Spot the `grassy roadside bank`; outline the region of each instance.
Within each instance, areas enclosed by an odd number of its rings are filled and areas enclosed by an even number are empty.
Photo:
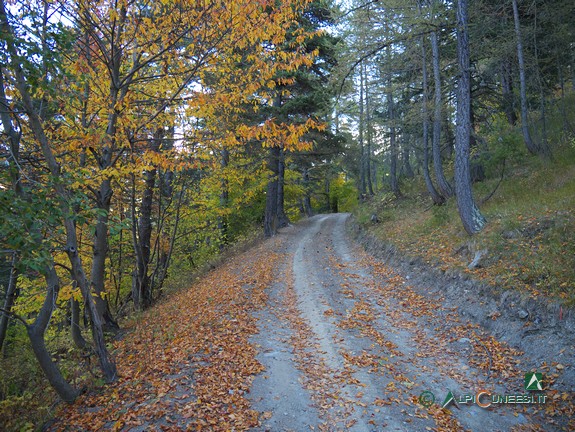
[[[445,271],[450,268],[458,269],[501,289],[514,289],[526,292],[535,297],[544,296],[559,300],[567,306],[575,306],[575,148],[564,149],[551,163],[535,158],[526,158],[519,164],[507,168],[502,180],[495,176],[474,186],[475,199],[480,202],[496,189],[495,193],[481,205],[481,210],[488,220],[488,226],[472,238],[465,233],[458,216],[455,200],[451,199],[444,206],[432,206],[420,179],[405,181],[402,186],[403,197],[398,199],[389,193],[379,193],[358,207],[354,213],[357,221],[380,239],[392,244],[405,254],[421,257],[426,263],[434,265]],[[468,269],[469,264],[480,254],[481,258],[477,267]],[[377,215],[378,223],[370,222],[373,214]]]

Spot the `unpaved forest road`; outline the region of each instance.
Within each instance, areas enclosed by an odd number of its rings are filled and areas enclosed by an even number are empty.
[[[251,339],[259,350],[258,359],[267,369],[255,378],[249,396],[253,408],[261,413],[261,431],[307,431],[311,430],[392,431],[459,430],[485,431],[534,430],[556,430],[541,413],[548,405],[499,404],[485,409],[473,403],[461,404],[457,410],[452,403],[447,411],[440,408],[450,389],[454,395],[475,394],[481,389],[500,394],[524,394],[524,371],[516,362],[517,353],[462,319],[454,308],[446,309],[438,300],[424,297],[409,286],[409,282],[366,254],[347,237],[345,225],[348,214],[318,215],[280,232],[283,257],[275,283],[269,290],[268,307],[257,313],[259,333]],[[418,398],[424,390],[434,392],[436,402],[428,409],[422,406]],[[481,402],[487,402],[490,398],[484,395]]]
[[[96,431],[107,430],[127,432],[238,431],[256,426],[254,431],[460,431],[575,431],[573,339],[568,331],[556,333],[557,326],[540,331],[528,320],[510,320],[495,300],[480,296],[471,285],[451,280],[448,287],[423,266],[400,273],[374,258],[348,237],[346,214],[319,215],[283,229],[275,238],[263,241],[242,253],[235,254],[185,288],[172,292],[164,300],[127,323],[125,337],[115,342],[114,351],[120,378],[113,384],[93,388],[72,405],[61,404],[47,431]],[[486,409],[470,403],[440,408],[450,390],[457,398],[483,390],[500,395],[525,395],[524,374],[530,370],[544,373],[543,392],[534,392],[549,397],[546,404],[496,404]],[[515,339],[536,353],[521,354],[466,318],[487,305],[501,338],[508,338],[518,327],[524,336]],[[424,391],[434,393],[436,402],[424,408],[419,398]],[[479,403],[489,403],[489,395],[483,395]]]

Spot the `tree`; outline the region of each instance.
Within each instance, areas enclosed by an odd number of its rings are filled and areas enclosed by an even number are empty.
[[[525,64],[523,54],[523,46],[517,1],[518,0],[512,0],[512,2],[517,51],[518,65],[520,80],[521,125],[524,140],[526,147],[531,154],[538,154],[542,151],[537,144],[533,142],[529,129],[527,98],[526,87]]]
[[[420,38],[421,49],[422,75],[422,106],[421,110],[422,114],[422,135],[423,157],[423,174],[426,186],[434,204],[439,205],[443,204],[445,202],[445,198],[438,192],[434,185],[429,172],[429,131],[428,98],[428,85],[427,58],[425,44],[425,40],[422,35]]]
[[[362,61],[359,66],[359,73],[360,77],[359,86],[359,108],[358,131],[358,142],[360,149],[361,158],[360,159],[360,192],[363,198],[367,193],[367,186],[369,175],[367,171],[368,166],[365,161],[370,157],[367,151],[364,138],[365,124],[365,116],[364,111],[365,105],[364,98],[364,93],[367,86],[365,82],[364,64]]]
[[[281,148],[278,146],[272,146],[269,150],[267,165],[268,166],[269,174],[266,192],[266,203],[264,217],[264,234],[266,237],[270,237],[276,234],[279,223],[278,218],[278,208],[279,192],[278,194],[280,156]]]
[[[389,137],[390,159],[390,186],[392,191],[398,198],[402,195],[399,187],[397,163],[398,163],[398,150],[396,129],[395,104],[391,88],[390,86],[387,91],[387,101],[388,117],[390,125],[389,126]],[[389,85],[391,85],[391,78],[389,81]]]
[[[477,207],[473,198],[471,184],[469,153],[469,148],[471,129],[470,118],[470,100],[471,96],[470,73],[468,19],[468,5],[467,0],[458,0],[457,5],[457,52],[459,71],[457,91],[456,135],[455,154],[455,186],[458,211],[465,230],[470,236],[482,230],[487,222]]]
[[[310,156],[314,154],[320,142],[326,142],[317,135],[325,134],[325,124],[319,117],[329,111],[331,92],[326,88],[330,71],[335,62],[334,48],[338,39],[322,31],[321,27],[330,24],[330,5],[322,1],[311,1],[298,18],[298,25],[291,28],[284,49],[292,52],[295,47],[310,58],[310,63],[287,74],[283,73],[277,77],[277,82],[274,87],[276,92],[271,108],[267,114],[273,117],[287,128],[303,132],[298,139],[302,142],[291,146],[281,141],[269,149],[267,162],[269,177],[266,193],[266,206],[264,214],[264,234],[269,237],[275,234],[277,228],[288,225],[289,221],[285,209],[285,176],[288,157],[305,173],[310,169]],[[308,144],[314,138],[316,149],[312,150]],[[309,175],[301,174],[306,177],[309,182]],[[292,43],[299,39],[298,44]]]
[[[372,173],[373,144],[372,141],[373,136],[372,113],[370,97],[371,97],[369,90],[370,90],[369,75],[366,67],[365,69],[365,81],[364,79],[365,87],[365,117],[364,124],[366,141],[365,162],[365,167],[367,190],[370,196],[374,196],[374,191],[372,179],[378,181]]]
[[[437,31],[431,31],[432,58],[434,83],[434,109],[432,143],[433,164],[439,191],[446,199],[453,196],[453,189],[445,177],[443,170],[441,152],[441,143],[440,139],[441,135],[442,113],[442,91],[441,80],[440,57],[439,44]],[[436,0],[432,6],[438,5]]]
[[[52,177],[56,180],[53,186],[63,217],[63,222],[66,235],[66,252],[71,265],[71,271],[74,279],[81,290],[91,319],[94,348],[98,356],[101,368],[107,381],[114,381],[117,377],[116,367],[110,357],[104,341],[102,323],[95,304],[79,253],[78,241],[74,219],[70,207],[71,196],[62,183],[57,180],[62,178],[62,169],[55,156],[38,109],[34,104],[28,88],[28,84],[15,43],[16,37],[11,25],[8,20],[4,0],[0,0],[0,25],[9,56],[9,64],[14,75],[15,86],[21,98],[23,106],[28,118],[30,128],[41,149],[45,161]],[[44,304],[38,316],[36,324],[27,329],[36,355],[39,361],[49,378],[55,375],[55,368],[48,362],[49,356],[44,346],[43,337],[54,307],[52,298],[56,298],[59,290],[59,283],[53,263],[48,263],[44,270],[48,290]],[[57,390],[61,388],[65,401],[73,399],[69,388],[66,388],[59,378],[55,376],[53,384]]]

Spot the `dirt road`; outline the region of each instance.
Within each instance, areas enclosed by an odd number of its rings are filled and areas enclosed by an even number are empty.
[[[526,320],[513,322],[498,315],[497,302],[487,299],[467,285],[451,282],[447,290],[427,271],[400,273],[364,252],[346,233],[347,214],[318,215],[281,231],[277,236],[229,259],[184,289],[171,293],[164,301],[134,319],[123,339],[114,344],[120,378],[116,383],[89,391],[73,405],[62,405],[51,425],[54,431],[237,431],[256,426],[255,431],[492,431],[538,431],[575,430],[572,357],[575,343],[551,326],[544,334]],[[479,311],[483,302],[497,325],[498,338],[475,324],[469,311]],[[515,340],[529,341],[538,351],[524,354],[501,341],[519,328],[526,336]],[[530,371],[543,373],[542,391],[525,390],[525,373]],[[539,375],[531,375],[528,384],[537,388]],[[460,288],[464,294],[454,302],[453,295]]]
[[[411,287],[409,281],[365,254],[346,235],[346,214],[317,216],[281,232],[284,257],[274,284],[269,293],[269,307],[257,313],[259,333],[251,339],[259,351],[258,358],[266,370],[255,378],[249,395],[253,408],[261,413],[261,431],[339,430],[364,431],[386,430],[401,431],[452,430],[492,431],[527,430],[555,430],[536,414],[546,408],[545,403],[501,403],[504,399],[494,395],[532,395],[522,401],[543,402],[544,392],[530,393],[524,389],[524,373],[518,359],[520,354],[462,318],[455,309],[441,304],[441,299],[425,297],[422,287]],[[464,398],[475,396],[481,390],[486,391],[479,399],[481,405],[498,400],[486,409]],[[450,391],[456,399],[467,403],[450,403],[445,410],[440,408]],[[436,403],[427,403],[434,397]]]

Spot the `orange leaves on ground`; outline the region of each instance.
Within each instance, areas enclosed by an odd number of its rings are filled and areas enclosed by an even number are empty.
[[[372,309],[368,303],[363,301],[357,301],[354,305],[353,309],[349,312],[347,317],[339,322],[338,326],[342,328],[358,328],[362,335],[371,339],[377,343],[383,349],[392,356],[402,356],[401,352],[397,350],[397,345],[387,339],[383,333],[375,329],[371,322],[375,320],[375,315]]]
[[[438,432],[447,431],[466,431],[461,424],[457,419],[453,417],[449,410],[442,408],[438,405],[433,405],[428,409],[428,413],[433,417],[437,425],[437,428],[429,429]]]
[[[242,430],[258,425],[258,414],[251,409],[245,395],[249,390],[253,376],[264,368],[255,358],[256,350],[249,342],[249,337],[258,331],[251,312],[264,306],[267,299],[266,289],[272,281],[277,255],[268,250],[274,242],[269,242],[231,260],[223,266],[211,272],[188,289],[175,293],[163,303],[145,313],[132,323],[130,334],[116,344],[115,354],[121,377],[117,383],[104,387],[98,392],[82,396],[75,404],[61,408],[54,430],[74,429],[81,430],[119,430],[139,425],[151,430],[207,429],[212,430]]]
[[[358,355],[352,355],[351,353],[344,351],[340,352],[345,360],[345,361],[355,366],[362,367],[370,367],[373,369],[377,369],[380,363],[380,359],[376,356],[368,353],[364,351]]]
[[[318,425],[319,431],[327,431],[332,430],[333,426],[339,422],[348,419],[351,404],[342,397],[341,389],[354,380],[348,369],[340,374],[336,374],[322,357],[314,355],[317,351],[317,341],[314,333],[307,321],[300,316],[297,305],[297,296],[294,289],[293,273],[290,268],[286,272],[285,278],[287,285],[285,300],[286,313],[284,317],[294,332],[290,342],[294,349],[294,358],[297,368],[304,373],[303,385],[309,391],[323,418],[327,418],[327,423]]]

